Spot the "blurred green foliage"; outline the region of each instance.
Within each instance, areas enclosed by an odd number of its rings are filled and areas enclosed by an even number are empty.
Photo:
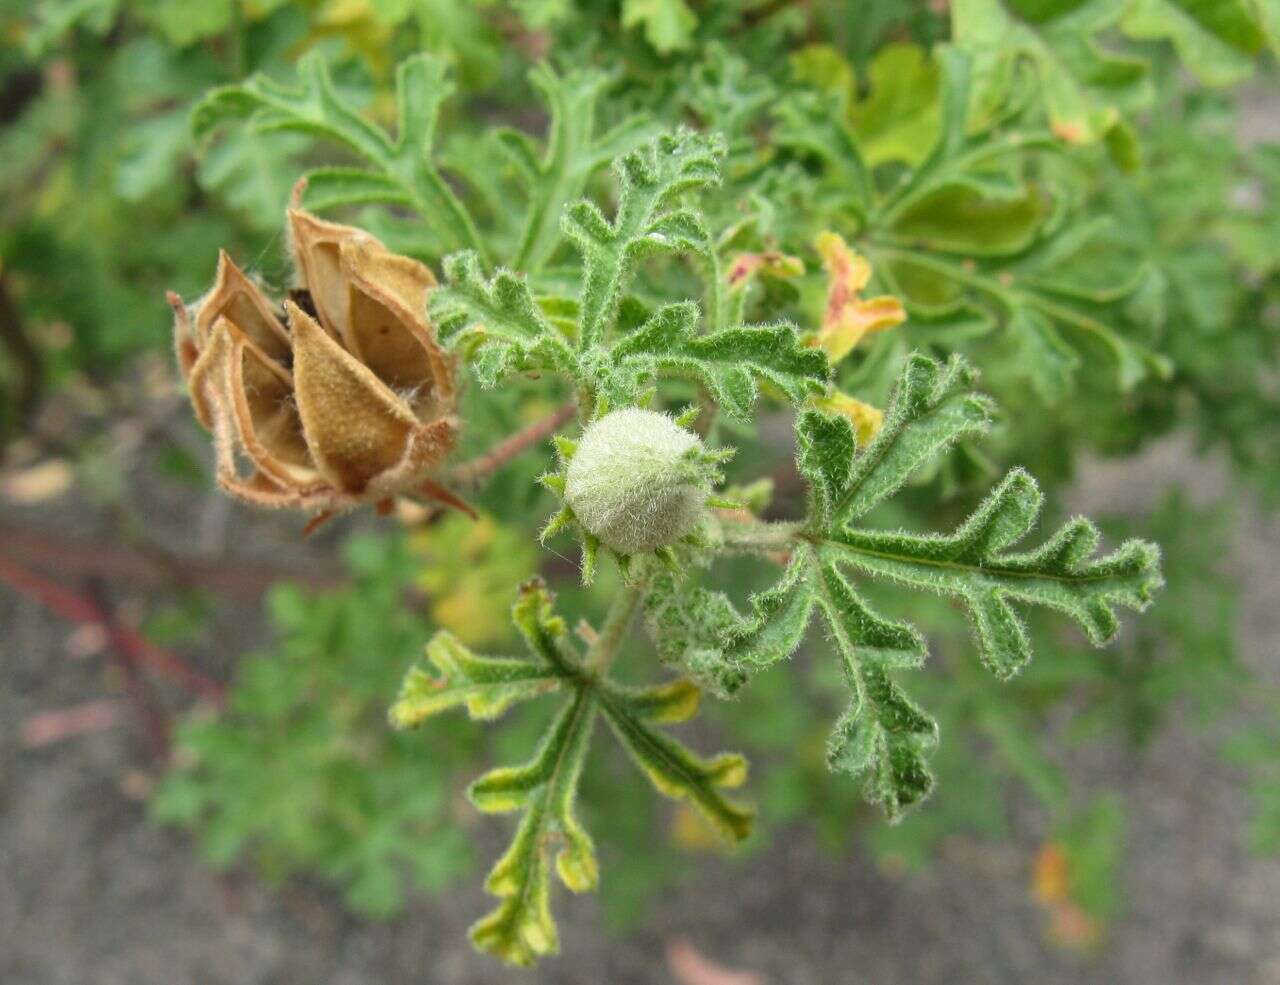
[[[437,892],[471,867],[470,840],[457,815],[455,771],[468,763],[479,747],[479,731],[465,726],[433,727],[419,740],[389,731],[385,725],[386,695],[425,645],[430,626],[403,601],[419,569],[404,541],[359,537],[348,541],[345,552],[354,582],[349,590],[310,595],[289,584],[276,586],[267,602],[276,638],[270,651],[246,656],[239,663],[236,687],[225,713],[194,713],[180,727],[178,764],[151,802],[156,818],[197,828],[200,852],[215,866],[226,867],[247,856],[263,874],[277,880],[303,872],[337,883],[351,907],[374,916],[393,914],[403,904],[406,885]]]

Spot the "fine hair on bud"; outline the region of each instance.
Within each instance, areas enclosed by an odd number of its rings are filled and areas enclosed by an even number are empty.
[[[568,465],[564,498],[584,528],[609,548],[626,555],[652,551],[670,544],[694,530],[705,516],[705,503],[716,472],[697,435],[677,425],[672,418],[657,412],[634,407],[611,411],[587,427]]]

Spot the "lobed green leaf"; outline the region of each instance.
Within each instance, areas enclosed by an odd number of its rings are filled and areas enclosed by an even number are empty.
[[[513,268],[529,273],[541,269],[561,241],[560,216],[566,205],[582,195],[591,176],[618,155],[630,152],[652,127],[645,115],[632,116],[604,134],[596,135],[596,106],[609,81],[605,74],[591,70],[576,70],[560,76],[544,62],[531,70],[530,79],[548,106],[550,117],[545,150],[540,154],[531,139],[519,131],[498,131],[499,144],[528,189],[529,200],[520,237],[511,264]]]
[[[525,278],[504,268],[486,280],[479,256],[471,250],[449,255],[443,263],[444,284],[431,293],[430,312],[441,342],[468,350],[481,385],[492,386],[501,378],[512,373],[543,369],[577,375],[577,359],[566,339],[537,304]]]
[[[483,253],[483,246],[470,214],[431,160],[434,130],[441,103],[453,92],[442,60],[424,54],[408,58],[399,65],[396,76],[397,134],[394,138],[367,120],[335,93],[323,56],[312,52],[299,61],[300,87],[291,88],[259,74],[241,83],[212,90],[192,110],[192,131],[199,140],[227,122],[245,122],[255,132],[291,131],[339,143],[371,165],[371,172],[346,171],[341,178],[330,168],[318,173],[322,191],[314,193],[327,205],[376,200],[409,204],[445,241]]]
[[[831,531],[830,543],[839,548],[841,560],[865,572],[935,592],[959,597],[969,611],[983,663],[1000,678],[1012,677],[1031,657],[1026,631],[1010,603],[1016,601],[1053,608],[1078,622],[1097,646],[1111,639],[1118,629],[1115,605],[1142,610],[1162,583],[1157,547],[1138,540],[1127,541],[1111,554],[1094,559],[1099,536],[1096,527],[1083,517],[1070,521],[1040,547],[1020,554],[1009,550],[1034,526],[1043,499],[1031,475],[1015,468],[953,535],[938,535],[869,531],[851,528]]]
[[[473,782],[467,793],[478,809],[488,812],[526,811],[510,847],[494,866],[486,882],[486,889],[503,900],[495,910],[472,926],[471,937],[476,946],[516,965],[529,965],[538,957],[558,951],[558,935],[550,911],[550,854],[558,846],[554,864],[561,881],[575,893],[593,889],[598,881],[598,865],[592,840],[574,814],[574,801],[595,718],[595,700],[589,689],[581,688],[560,710],[531,761],[523,766],[495,769]]]
[[[613,166],[620,183],[618,208],[613,222],[606,219],[594,203],[582,200],[567,208],[562,227],[582,253],[584,268],[579,346],[582,350],[600,343],[613,327],[623,295],[637,259],[652,252],[678,250],[706,253],[711,249],[710,236],[696,215],[673,204],[682,192],[715,184],[719,179],[718,161],[724,152],[720,140],[684,129],[662,135],[618,159]]]
[[[827,743],[828,766],[854,775],[867,774],[863,789],[868,800],[881,806],[890,821],[896,821],[906,809],[925,799],[934,783],[925,755],[937,743],[937,723],[910,700],[888,671],[921,666],[926,655],[926,646],[918,631],[906,624],[888,621],[872,612],[830,559],[817,558],[815,551],[810,572],[819,606],[825,617],[854,698],[835,726]]]
[[[742,841],[750,834],[753,812],[725,797],[720,789],[740,786],[746,780],[747,764],[743,757],[736,754],[721,754],[709,760],[699,757],[678,741],[652,728],[652,724],[665,720],[666,705],[643,700],[614,688],[607,688],[600,691],[600,708],[615,734],[641,770],[661,794],[672,798],[689,800],[729,841]]]
[[[464,704],[471,719],[486,720],[497,718],[513,704],[558,689],[567,677],[560,667],[546,662],[512,658],[508,659],[478,656],[447,631],[439,631],[427,645],[426,656],[436,673],[420,667],[411,668],[390,711],[390,723],[398,729],[416,726],[433,714]]]
[[[800,469],[813,488],[816,510],[815,521],[822,526],[840,524],[863,515],[897,491],[919,467],[941,455],[958,440],[986,432],[994,409],[989,399],[970,390],[976,374],[958,355],[943,365],[921,354],[910,356],[892,392],[881,429],[868,447],[858,454],[850,423],[844,418],[828,418],[815,411],[805,412],[798,423]]]
[[[693,378],[702,383],[727,414],[742,421],[748,421],[762,382],[773,385],[794,404],[823,389],[831,372],[823,351],[801,345],[796,330],[788,324],[734,327],[699,336],[697,332],[698,307],[690,301],[663,306],[639,328],[612,347],[611,361],[629,378],[646,378],[664,370]]]

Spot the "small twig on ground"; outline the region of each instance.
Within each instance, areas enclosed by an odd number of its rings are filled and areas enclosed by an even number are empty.
[[[116,699],[106,698],[92,700],[68,707],[44,711],[31,715],[23,721],[20,734],[22,745],[27,748],[39,748],[81,735],[104,730],[114,726],[121,720],[126,705]]]
[[[109,593],[104,582],[91,579],[86,586],[84,600],[106,630],[111,642],[109,652],[124,676],[126,692],[141,718],[152,759],[161,762],[167,760],[170,752],[170,717],[162,706],[142,671],[144,663],[156,660],[157,652],[164,653],[171,672],[180,669],[185,678],[198,680],[203,676],[187,667],[173,655],[154,647],[134,631],[113,618]]]
[[[764,977],[754,972],[729,970],[702,955],[688,939],[678,938],[669,942],[666,951],[667,964],[673,978],[681,985],[765,985]]]
[[[475,485],[481,483],[504,465],[537,443],[547,438],[576,414],[576,404],[571,402],[558,408],[550,414],[508,437],[485,453],[454,468],[448,476],[450,482],[459,485]]]
[[[226,686],[192,667],[172,652],[149,641],[135,630],[113,618],[105,599],[105,591],[97,581],[94,595],[78,592],[45,578],[4,556],[0,556],[0,582],[23,595],[37,601],[62,618],[74,622],[100,625],[107,633],[112,646],[126,654],[128,660],[138,667],[151,669],[178,682],[191,691],[220,704],[224,697]]]
[[[318,589],[337,587],[346,582],[346,575],[339,566],[314,561],[304,565],[269,564],[226,559],[186,558],[153,549],[65,536],[49,531],[38,531],[0,522],[0,544],[4,555],[16,562],[77,575],[94,575],[135,584],[201,587],[225,596],[257,599],[276,581],[287,580]]]

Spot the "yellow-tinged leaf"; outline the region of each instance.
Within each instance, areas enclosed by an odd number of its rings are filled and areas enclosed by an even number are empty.
[[[807,344],[823,348],[833,366],[847,356],[866,335],[891,328],[905,321],[906,314],[900,299],[887,295],[864,299],[860,294],[871,278],[872,269],[866,259],[854,252],[838,234],[827,231],[819,234],[815,241],[815,247],[821,256],[828,278],[828,293],[820,330]]]
[[[647,721],[654,724],[668,724],[688,721],[696,714],[700,703],[701,691],[693,682],[686,678],[681,678],[666,684],[659,685],[636,692],[631,698],[638,709],[642,709]]]
[[[706,853],[724,849],[725,843],[715,826],[708,821],[703,814],[686,802],[678,803],[672,816],[670,827],[670,837],[673,844],[681,850],[692,853]]]
[[[846,102],[856,87],[856,76],[852,65],[832,44],[809,44],[791,55],[789,61],[792,72],[798,82],[812,87]]]
[[[411,728],[438,712],[462,705],[473,720],[490,720],[498,717],[514,704],[558,689],[563,681],[553,670],[537,662],[519,659],[484,657],[475,654],[446,630],[441,630],[427,643],[426,654],[432,670],[420,665],[410,668],[389,714],[390,723],[397,728]]]
[[[1037,901],[1047,905],[1059,903],[1069,899],[1068,884],[1068,866],[1067,857],[1061,846],[1054,842],[1048,842],[1041,847],[1035,858],[1032,877],[1032,892]]]
[[[857,442],[860,447],[866,447],[877,435],[883,423],[884,415],[882,410],[839,391],[834,391],[827,395],[813,400],[814,406],[827,413],[843,415],[853,423]]]
[[[1102,932],[1102,924],[1087,912],[1071,895],[1071,866],[1069,857],[1063,846],[1056,842],[1046,842],[1037,853],[1033,865],[1031,889],[1036,900],[1048,910],[1049,920],[1047,935],[1055,944],[1074,950],[1087,949],[1098,943]]]
[[[599,867],[592,840],[571,813],[564,820],[565,843],[555,860],[556,870],[564,885],[572,892],[579,893],[595,890],[599,880]]]

